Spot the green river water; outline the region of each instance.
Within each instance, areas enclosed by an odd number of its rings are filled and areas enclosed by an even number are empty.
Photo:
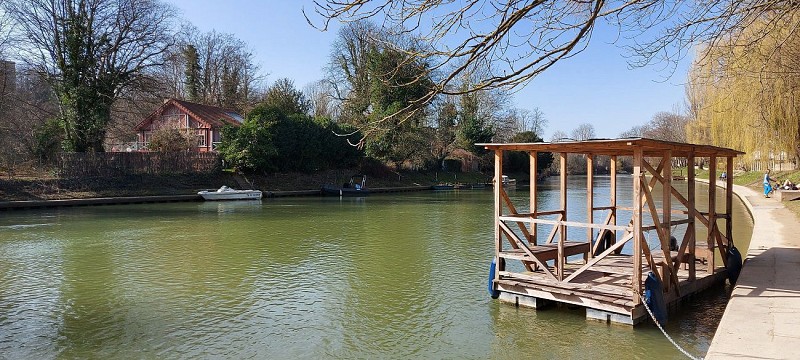
[[[651,323],[634,328],[587,321],[583,310],[558,307],[536,311],[499,303],[488,296],[485,285],[492,255],[492,193],[488,191],[420,192],[352,199],[308,197],[244,202],[179,203],[83,207],[0,213],[0,359],[91,358],[244,358],[267,359],[321,358],[531,359],[580,358],[593,359],[679,358],[683,357]],[[666,329],[675,340],[697,356],[704,356],[727,301],[728,287],[714,287],[672,315]],[[737,245],[745,251],[753,225],[738,200],[734,211]],[[585,190],[569,190],[571,221],[584,218]],[[558,199],[557,188],[546,185],[541,188],[539,209],[555,209]],[[598,177],[596,206],[602,206],[609,180]],[[522,204],[528,193],[522,189],[510,194]],[[620,191],[620,203],[631,202],[627,191]],[[586,178],[575,178],[573,188],[580,189]],[[621,188],[631,183],[629,177],[621,179]]]

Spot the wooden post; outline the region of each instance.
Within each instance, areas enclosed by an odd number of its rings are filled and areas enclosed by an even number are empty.
[[[662,223],[664,236],[668,245],[671,246],[671,211],[672,169],[672,151],[665,151],[664,156],[664,166],[662,172],[662,177],[664,180],[662,188],[662,216],[663,218]],[[668,292],[674,273],[675,275],[678,269],[672,267],[671,256],[666,256],[665,261],[669,269],[669,273],[662,274],[664,287]],[[671,255],[671,247],[668,251],[664,251],[665,255]]]
[[[538,152],[533,151],[529,152],[530,174],[530,187],[529,191],[530,205],[529,210],[531,214],[537,213],[537,202],[536,195],[538,178],[537,180],[538,166]],[[537,236],[537,225],[533,222],[530,223],[530,236],[529,242],[534,246],[538,245]],[[534,214],[530,217],[535,217]]]
[[[696,219],[695,213],[696,209],[695,204],[695,167],[694,169],[695,159],[694,154],[690,153],[687,158],[687,202],[688,222],[686,231],[689,235],[688,241],[689,262],[689,273],[688,280],[693,282],[696,278],[696,267],[695,263],[696,251],[696,223],[695,225]]]
[[[495,281],[499,280],[499,272],[505,270],[505,265],[499,255],[502,250],[502,231],[500,227],[500,217],[502,214],[502,201],[501,197],[502,185],[502,170],[503,160],[502,162],[503,150],[497,149],[494,154],[495,165],[494,178],[494,221],[495,243],[495,255],[497,258],[497,271],[495,273]]]
[[[715,246],[716,218],[716,171],[717,159],[715,155],[711,155],[709,163],[709,181],[708,204],[708,228],[707,247],[709,251],[708,260],[708,273],[713,274],[715,266],[715,254],[714,250]]]
[[[617,156],[611,156],[610,163],[610,198],[611,216],[610,225],[617,225],[617,208],[617,199],[616,195],[617,191]],[[613,231],[614,235],[613,239],[613,243],[616,243],[616,231]]]
[[[727,246],[733,246],[732,231],[732,221],[733,217],[732,212],[733,183],[733,163],[734,157],[727,157],[726,176],[726,212],[727,216],[726,225],[726,236],[728,240]]]
[[[632,288],[634,295],[634,304],[641,304],[640,295],[643,295],[642,288],[642,250],[641,246],[642,240],[642,204],[641,200],[642,196],[641,187],[642,182],[641,175],[642,162],[643,158],[643,153],[642,148],[638,147],[634,149],[633,168],[633,261]]]
[[[593,210],[594,206],[593,191],[594,190],[593,183],[593,171],[594,167],[593,164],[594,156],[591,154],[587,154],[586,158],[587,162],[587,200],[586,204],[587,208],[587,218],[586,223],[590,224],[594,224],[593,217]],[[592,248],[593,233],[594,229],[591,227],[587,227],[587,240],[590,249]],[[588,256],[590,258],[592,258],[593,252],[590,250]]]
[[[560,153],[560,198],[562,217],[562,221],[567,221],[567,153]],[[566,241],[566,227],[563,223],[559,225],[559,235],[558,252],[557,250],[558,258],[556,261],[557,271],[557,277],[559,281],[562,281],[564,277],[564,267],[565,263],[564,254],[564,245]]]

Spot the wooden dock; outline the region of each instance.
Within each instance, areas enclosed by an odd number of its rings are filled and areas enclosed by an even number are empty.
[[[708,158],[709,163],[716,164],[719,157],[727,160],[727,173],[733,173],[733,159],[742,153],[733,149],[670,142],[641,138],[625,139],[577,141],[549,143],[479,144],[494,152],[496,180],[502,177],[503,151],[523,151],[529,153],[531,179],[536,179],[538,152],[552,152],[560,162],[560,208],[543,210],[537,208],[537,180],[531,183],[528,204],[515,204],[502,187],[494,186],[494,232],[495,264],[489,286],[491,293],[502,301],[537,308],[550,301],[586,307],[587,318],[633,325],[646,319],[646,306],[666,317],[670,305],[725,279],[730,264],[727,253],[732,243],[732,178],[726,178],[725,212],[716,212],[716,168],[710,167],[710,184],[705,212],[697,208],[694,165],[696,158]],[[570,221],[567,205],[567,154],[582,154],[586,160],[586,221]],[[609,205],[594,204],[594,163],[597,156],[608,156],[610,176]],[[630,156],[633,161],[633,189],[617,189],[617,156]],[[688,164],[687,191],[685,195],[673,187],[672,164],[675,159]],[[618,190],[632,191],[632,208],[619,207],[617,201]],[[580,239],[566,237],[570,228],[582,229],[586,235]],[[672,236],[673,228],[680,225],[687,227],[681,240]],[[650,230],[657,235],[658,243],[651,247],[645,235]],[[632,211],[630,218],[621,219],[618,210]],[[696,237],[697,230],[706,232],[704,237]],[[649,276],[652,281],[646,286],[645,281]]]
[[[561,303],[585,307],[587,319],[633,325],[647,318],[647,314],[642,303],[634,300],[639,297],[632,292],[631,273],[633,266],[633,255],[610,255],[596,263],[591,269],[583,272],[569,282],[552,281],[543,271],[523,272],[501,271],[496,285],[501,292],[499,300],[519,306],[535,308],[545,306],[551,303]],[[714,273],[707,273],[708,265],[698,261],[696,268],[698,272],[694,281],[689,280],[690,275],[687,267],[682,267],[677,273],[679,290],[670,292],[666,300],[669,307],[674,307],[681,299],[719,283],[726,278],[726,270],[721,267],[716,269]],[[585,262],[566,262],[565,267],[565,274],[571,275],[584,266]],[[641,266],[640,271],[644,278],[650,270],[649,266]]]

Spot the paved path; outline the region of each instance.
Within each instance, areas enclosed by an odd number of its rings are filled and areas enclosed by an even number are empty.
[[[746,262],[711,344],[706,359],[800,359],[800,219],[774,198],[764,198],[763,194],[742,186],[735,186],[734,191],[744,199],[754,218],[753,236],[746,257]]]

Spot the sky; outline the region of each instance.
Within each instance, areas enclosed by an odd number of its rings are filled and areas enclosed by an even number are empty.
[[[516,107],[529,110],[538,107],[544,114],[548,122],[543,138],[547,140],[557,130],[569,133],[582,123],[593,124],[598,138],[616,138],[621,133],[635,126],[645,124],[659,111],[670,111],[677,107],[682,109],[684,102],[684,86],[691,58],[684,58],[677,65],[661,64],[640,68],[629,68],[625,51],[612,42],[618,38],[614,30],[600,26],[595,32],[587,49],[574,57],[561,61],[534,79],[523,88],[515,91],[514,98]],[[336,24],[326,32],[313,28],[305,19],[302,9],[311,14],[314,6],[312,0],[227,0],[223,1],[191,0],[167,0],[179,10],[180,16],[204,32],[211,31],[230,33],[249,44],[269,83],[281,78],[290,78],[299,89],[325,76],[324,71],[336,33]]]

